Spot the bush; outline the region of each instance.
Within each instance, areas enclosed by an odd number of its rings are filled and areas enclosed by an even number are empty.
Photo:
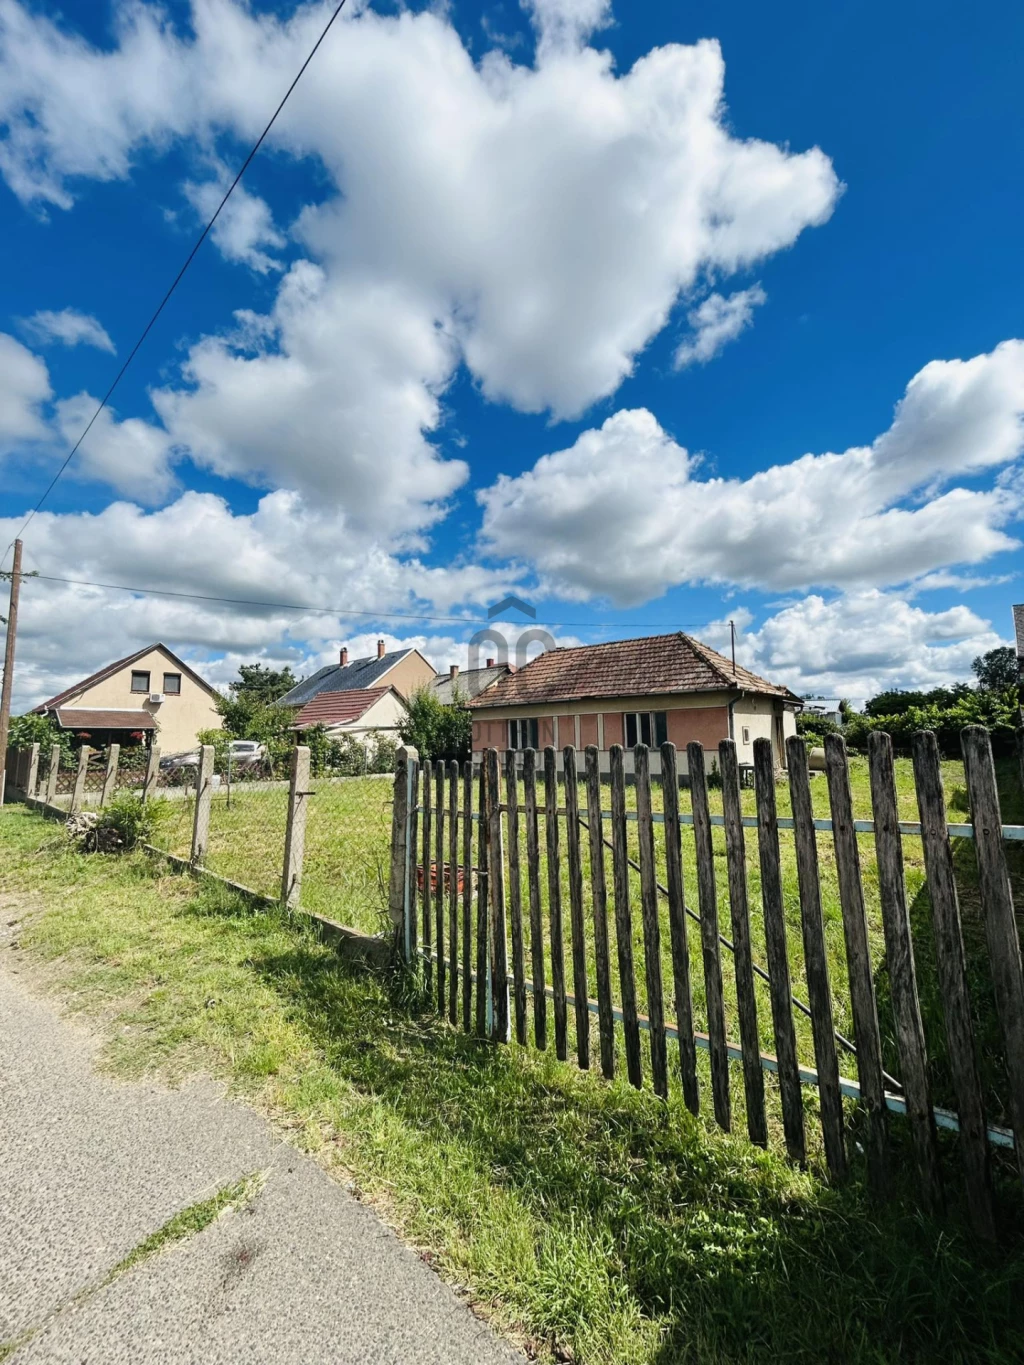
[[[955,693],[955,699],[948,706],[937,703],[911,707],[894,714],[851,715],[846,730],[848,747],[856,749],[865,749],[869,732],[876,730],[889,733],[898,752],[909,752],[913,734],[921,729],[935,732],[940,751],[946,758],[957,758],[961,755],[960,731],[968,725],[980,725],[989,729],[994,754],[1007,757],[1014,752],[1016,729],[1021,720],[1016,687],[999,691],[977,691],[967,688]]]
[[[143,800],[141,796],[133,792],[123,791],[116,794],[106,806],[102,807],[90,830],[81,831],[86,849],[108,852],[133,850],[141,843],[149,842],[169,813],[170,803],[162,799]]]
[[[429,685],[415,692],[410,699],[407,714],[400,728],[401,741],[416,748],[420,758],[433,761],[454,759],[464,761],[470,757],[472,724],[470,712],[459,695],[451,704],[442,703]]]
[[[813,714],[807,715],[801,714],[796,717],[796,730],[797,734],[809,740],[815,745],[820,746],[826,735],[841,732],[841,728],[832,720],[826,716]]]
[[[73,755],[73,748],[70,734],[60,729],[51,717],[35,714],[30,714],[12,718],[10,722],[8,744],[16,748],[26,748],[37,742],[40,746],[40,760],[48,760],[50,748],[55,743],[60,745],[62,763],[69,762]]]

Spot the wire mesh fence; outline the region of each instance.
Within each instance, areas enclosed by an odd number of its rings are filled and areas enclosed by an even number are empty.
[[[347,777],[315,776],[310,781],[311,794],[306,817],[305,846],[300,903],[303,908],[368,934],[378,934],[387,927],[387,906],[393,778],[388,774]]]

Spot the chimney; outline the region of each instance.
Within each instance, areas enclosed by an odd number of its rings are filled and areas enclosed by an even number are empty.
[[[489,669],[495,666],[495,658],[486,658],[486,667]]]
[[[377,644],[377,655],[378,659],[382,659],[385,654],[385,643],[383,639],[378,639]]]
[[[348,647],[342,647],[340,651],[339,662],[341,667],[345,668],[348,664]]]
[[[450,678],[453,682],[457,678],[459,671],[459,666],[456,664],[451,664],[450,667]]]

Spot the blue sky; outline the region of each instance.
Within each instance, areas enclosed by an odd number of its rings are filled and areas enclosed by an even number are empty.
[[[245,658],[289,663],[300,672],[378,637],[419,644],[439,668],[462,659],[475,619],[510,588],[533,601],[560,640],[599,639],[684,626],[719,646],[737,621],[742,662],[799,690],[863,697],[886,685],[931,685],[969,675],[971,658],[1007,638],[1019,576],[1024,348],[1021,344],[1021,127],[1014,67],[1024,20],[1017,6],[667,4],[564,0],[399,8],[349,1],[212,242],[207,243],[75,461],[25,535],[27,566],[48,575],[217,596],[350,607],[349,617],[141,596],[39,581],[26,585],[17,698],[27,705],[99,664],[160,636],[222,683]],[[208,207],[273,108],[326,18],[327,6],[210,0],[49,5],[0,0],[0,299],[0,531],[6,546],[52,475],[187,251]]]

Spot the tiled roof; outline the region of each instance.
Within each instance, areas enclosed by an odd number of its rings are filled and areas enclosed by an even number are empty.
[[[1013,606],[1013,612],[1016,641],[1016,650],[1018,657],[1024,658],[1024,605],[1019,604]]]
[[[381,688],[325,692],[319,694],[303,707],[296,717],[292,727],[300,729],[317,724],[334,725],[351,723],[362,717],[374,703],[393,689],[386,687]]]
[[[394,666],[414,650],[408,649],[387,653],[381,657],[373,656],[353,661],[346,665],[328,665],[302,681],[280,698],[278,704],[290,706],[302,706],[323,692],[337,693],[370,688]]]
[[[469,703],[474,708],[567,701],[606,697],[640,697],[679,693],[733,690],[762,693],[798,701],[788,688],[773,684],[737,664],[734,671],[731,661],[690,636],[680,633],[548,651],[503,679]]]
[[[162,650],[170,660],[194,681],[212,695],[217,695],[214,688],[162,643],[156,642],[110,664],[81,680],[33,709],[33,714],[46,712],[60,706],[63,701],[71,699],[90,687],[106,679],[155,650]]]
[[[475,697],[492,686],[511,671],[509,665],[503,664],[488,668],[471,669],[460,672],[453,681],[449,673],[437,675],[430,685],[438,700],[447,705],[452,703],[457,692],[463,701]]]
[[[112,730],[127,730],[150,731],[156,729],[156,723],[151,713],[143,710],[124,709],[120,710],[90,709],[81,709],[61,707],[56,709],[57,723],[64,729],[77,731]]]

